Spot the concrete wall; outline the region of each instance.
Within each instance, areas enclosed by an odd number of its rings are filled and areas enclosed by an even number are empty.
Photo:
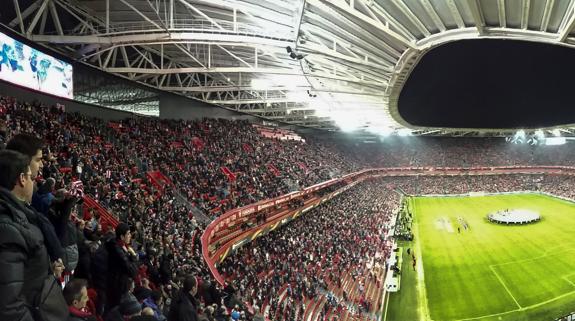
[[[168,93],[164,93],[160,95],[160,119],[178,119],[189,120],[207,118],[214,118],[235,119],[233,120],[243,119],[255,122],[262,122],[259,118],[229,110],[213,105],[174,94]]]
[[[42,103],[50,106],[59,103],[65,105],[67,112],[77,112],[91,117],[95,117],[106,120],[118,120],[126,118],[139,117],[132,113],[112,109],[84,103],[59,97],[49,95],[29,89],[11,84],[4,81],[0,81],[0,95],[14,97],[19,101],[26,102],[40,101]]]

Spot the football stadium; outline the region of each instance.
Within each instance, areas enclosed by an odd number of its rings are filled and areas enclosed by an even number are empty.
[[[575,321],[575,114],[572,109],[575,66],[575,0],[4,0],[0,9],[0,321]]]

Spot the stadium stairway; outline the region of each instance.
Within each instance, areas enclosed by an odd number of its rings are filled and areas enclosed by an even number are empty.
[[[269,163],[268,162],[267,166],[270,171],[271,172],[277,177],[281,176],[281,173],[273,164]]]
[[[327,299],[325,295],[322,295],[320,299],[318,304],[317,304],[312,312],[311,316],[309,321],[315,321],[318,319],[322,309],[323,309],[323,307],[327,301]]]
[[[223,173],[224,173],[230,182],[234,182],[236,179],[236,175],[232,172],[231,171],[228,167],[224,166],[223,166],[220,168]]]
[[[311,321],[311,316],[316,306],[319,302],[319,300],[315,298],[311,300],[307,306],[306,304],[304,315],[304,321]]]
[[[174,185],[172,181],[169,178],[159,171],[147,171],[146,175],[152,184],[158,189],[163,192],[167,186],[173,187]]]
[[[86,218],[88,213],[92,209],[96,211],[100,216],[100,223],[103,227],[106,226],[113,230],[118,224],[118,219],[115,217],[106,209],[91,197],[85,194],[84,193],[83,200],[83,217]]]

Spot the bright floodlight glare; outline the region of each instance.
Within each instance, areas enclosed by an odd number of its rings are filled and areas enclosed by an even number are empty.
[[[370,127],[369,131],[375,134],[379,135],[383,137],[386,137],[392,134],[393,133],[393,129],[388,127]]]
[[[526,134],[524,130],[520,130],[512,137],[514,138],[510,141],[514,144],[522,144],[526,142]]]
[[[556,137],[560,137],[561,135],[561,134],[560,130],[556,128],[557,129],[553,129],[552,132],[552,134]]]
[[[519,130],[516,134],[515,136],[518,138],[525,138],[526,135],[524,130]]]
[[[550,137],[545,140],[545,145],[549,145],[551,146],[558,145],[562,145],[566,143],[566,138],[564,137]]]
[[[404,137],[406,136],[410,136],[411,134],[411,130],[407,128],[402,128],[397,131],[397,135],[400,136]]]
[[[339,111],[332,113],[331,117],[335,122],[340,129],[345,132],[351,132],[357,129],[360,125],[360,121],[357,117],[357,115],[352,114],[348,112]]]
[[[268,85],[267,83],[268,81],[264,79],[258,79],[256,78],[251,80],[251,85],[252,89],[259,90],[266,89]]]
[[[535,136],[538,140],[542,140],[545,139],[545,135],[543,131],[541,130],[536,130],[535,132]]]

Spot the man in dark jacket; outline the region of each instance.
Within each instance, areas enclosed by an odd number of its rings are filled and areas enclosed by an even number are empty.
[[[195,276],[189,274],[184,280],[182,289],[181,289],[173,300],[169,312],[168,321],[198,321],[197,306],[196,301],[194,297],[197,291],[197,282]]]
[[[30,167],[30,161],[27,156],[11,150],[2,150],[0,156],[0,272],[0,320],[8,320],[31,321],[40,320],[40,314],[46,321],[53,320],[65,320],[67,316],[67,310],[60,286],[50,270],[50,263],[42,232],[36,224],[40,215],[27,205],[31,202],[34,184]]]
[[[108,310],[120,304],[121,298],[129,289],[130,279],[135,279],[138,272],[136,262],[138,257],[130,245],[131,239],[131,234],[130,227],[125,223],[119,223],[115,230],[116,234],[116,238],[105,244],[108,254],[107,297],[107,310]]]
[[[29,165],[31,172],[31,179],[34,181],[43,167],[43,153],[44,143],[41,139],[29,134],[17,134],[6,144],[6,149],[19,152],[29,157],[30,161]],[[46,215],[38,215],[35,224],[42,232],[45,241],[44,241],[53,266],[59,266],[63,265],[63,259],[65,254],[54,228],[54,227]]]

